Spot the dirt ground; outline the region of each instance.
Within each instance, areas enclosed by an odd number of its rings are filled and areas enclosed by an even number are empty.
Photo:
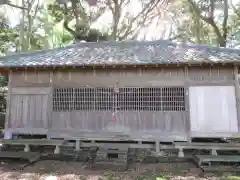
[[[83,167],[82,163],[76,162],[68,162],[47,160],[45,161],[40,161],[33,165],[27,167],[22,170],[13,170],[14,166],[16,168],[20,166],[20,164],[15,162],[2,162],[0,166],[0,180],[101,180],[99,179],[106,180],[128,180],[132,179],[139,180],[165,180],[169,179],[176,180],[202,180],[213,179],[240,180],[239,178],[228,173],[214,174],[209,173],[207,174],[203,174],[200,169],[196,168],[192,163],[179,163],[171,164],[167,163],[151,164],[136,164],[130,167],[128,171],[124,171],[119,167],[111,165],[97,165],[90,170]]]

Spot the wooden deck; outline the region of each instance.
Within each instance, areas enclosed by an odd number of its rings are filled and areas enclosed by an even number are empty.
[[[191,143],[179,142],[175,142],[174,145],[175,148],[192,149],[203,149],[210,150],[208,149],[223,150],[239,150],[240,148],[240,143]]]
[[[179,133],[165,132],[167,133],[161,132],[156,132],[152,131],[146,132],[136,131],[124,133],[122,132],[99,131],[77,131],[74,129],[72,130],[52,130],[48,132],[48,138],[52,139],[57,138],[55,139],[60,138],[68,140],[80,140],[101,141],[144,141],[153,142],[157,141],[166,142],[183,141],[186,142],[188,139],[188,135],[185,133]]]
[[[0,142],[0,144],[15,145],[23,145],[27,144],[32,145],[37,145],[41,146],[46,145],[44,146],[50,145],[54,146],[58,145],[62,145],[64,142],[64,140],[57,140],[41,139],[1,139]]]

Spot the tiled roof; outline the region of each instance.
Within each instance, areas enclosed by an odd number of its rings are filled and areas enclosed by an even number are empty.
[[[201,45],[191,45],[184,43],[175,43],[163,40],[159,40],[155,41],[143,41],[107,42],[81,43],[59,48],[39,51],[8,56],[0,57],[0,67],[36,67],[45,66],[49,67],[54,66],[70,66],[105,65],[134,65],[157,64],[177,64],[188,63],[192,64],[209,63],[236,63],[240,62],[240,50],[235,49],[219,48],[212,47]]]

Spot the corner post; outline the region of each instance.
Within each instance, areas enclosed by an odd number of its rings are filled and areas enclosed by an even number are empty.
[[[11,69],[9,73],[8,77],[9,75],[8,82],[7,98],[6,112],[5,121],[5,126],[4,130],[5,130],[4,134],[4,138],[8,138],[6,139],[12,138],[12,136],[12,132],[11,132],[7,133],[7,136],[11,135],[11,137],[7,137],[5,136],[6,132],[6,130],[10,129],[11,128],[9,123],[11,118],[11,103],[12,87],[11,88],[12,80],[12,73]],[[9,133],[10,133],[11,133],[10,135]]]
[[[240,132],[240,87],[239,82],[240,78],[238,70],[238,66],[235,65],[234,68],[234,75],[235,85],[235,89],[236,105],[237,112],[238,128],[238,132]]]

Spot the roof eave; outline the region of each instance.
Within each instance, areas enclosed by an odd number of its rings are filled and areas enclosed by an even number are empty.
[[[0,72],[7,72],[16,69],[57,69],[76,68],[117,68],[136,67],[171,67],[190,66],[220,66],[229,66],[240,65],[240,62],[215,62],[211,63],[207,62],[193,63],[185,62],[187,63],[176,63],[156,64],[113,64],[99,64],[73,65],[49,65],[29,66],[0,66]]]

